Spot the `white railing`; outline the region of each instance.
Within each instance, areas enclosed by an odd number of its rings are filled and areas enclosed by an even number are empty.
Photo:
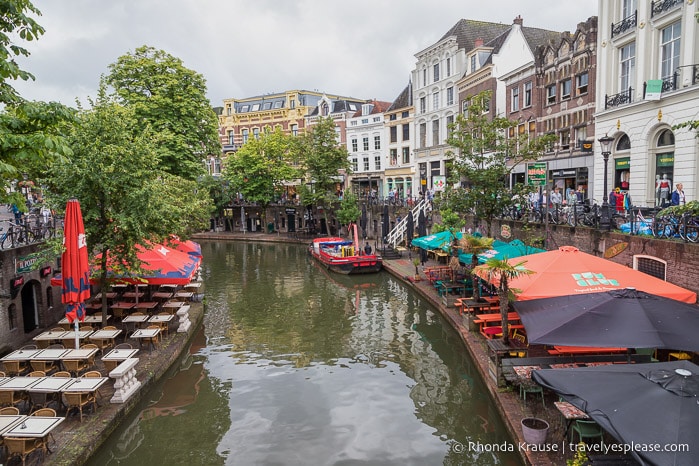
[[[406,240],[408,215],[407,217],[401,219],[389,233],[386,240],[388,245],[395,248]],[[413,208],[408,214],[413,216],[414,233],[417,231],[418,221],[420,211],[423,211],[425,216],[427,216],[430,204],[430,203],[427,199],[423,198]]]

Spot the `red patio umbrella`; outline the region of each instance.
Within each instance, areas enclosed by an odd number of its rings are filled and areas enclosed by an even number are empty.
[[[90,297],[88,254],[83,221],[80,205],[77,199],[71,199],[67,202],[64,223],[64,251],[62,255],[62,287],[61,302],[66,304],[66,316],[69,322],[74,322],[76,333],[76,349],[80,346],[77,332],[79,328],[79,321],[83,321],[85,317],[84,301]]]

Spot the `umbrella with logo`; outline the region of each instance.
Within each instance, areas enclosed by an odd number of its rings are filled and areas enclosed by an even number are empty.
[[[693,305],[629,288],[604,292],[572,295],[513,302],[513,307],[518,313],[525,328],[530,343],[554,345],[601,347],[660,348],[699,352],[699,308]]]
[[[555,392],[572,404],[586,413],[607,432],[620,442],[629,447],[629,453],[642,464],[663,465],[683,465],[696,464],[699,443],[699,366],[687,361],[668,362],[644,364],[614,364],[580,368],[535,370],[531,373],[533,381]]]
[[[69,322],[74,323],[75,327],[75,348],[79,348],[78,330],[80,321],[84,321],[85,315],[84,303],[90,296],[88,253],[85,236],[84,225],[80,205],[77,199],[71,199],[67,202],[64,223],[64,250],[61,261],[62,275],[61,287],[62,285],[61,302],[66,304],[66,316]]]

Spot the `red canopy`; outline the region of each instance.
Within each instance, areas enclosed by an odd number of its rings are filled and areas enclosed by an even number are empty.
[[[178,237],[173,234],[166,243],[167,246],[182,252],[192,255],[196,257],[202,257],[201,247],[198,243],[188,240],[183,241]]]
[[[61,302],[66,304],[66,316],[71,323],[76,319],[83,321],[85,316],[84,307],[84,301],[90,297],[88,254],[85,236],[84,225],[79,202],[75,199],[71,199],[67,202],[64,223],[64,250],[61,263],[62,273],[62,287]]]
[[[638,290],[688,303],[696,303],[697,298],[696,293],[641,272],[603,258],[585,253],[572,246],[562,246],[557,250],[524,256],[508,260],[513,265],[523,262],[522,267],[536,273],[529,275],[523,275],[509,281],[508,286],[512,289],[517,289],[517,301],[587,293],[602,292],[617,289],[634,288]],[[475,270],[477,275],[485,280],[497,285],[499,281],[498,277],[488,277],[488,272],[485,266],[478,266]]]

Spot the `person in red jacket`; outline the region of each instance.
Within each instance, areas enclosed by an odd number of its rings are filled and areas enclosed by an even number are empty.
[[[622,194],[620,189],[618,186],[615,190],[615,201],[616,209],[617,213],[623,213],[624,211],[624,194]]]

